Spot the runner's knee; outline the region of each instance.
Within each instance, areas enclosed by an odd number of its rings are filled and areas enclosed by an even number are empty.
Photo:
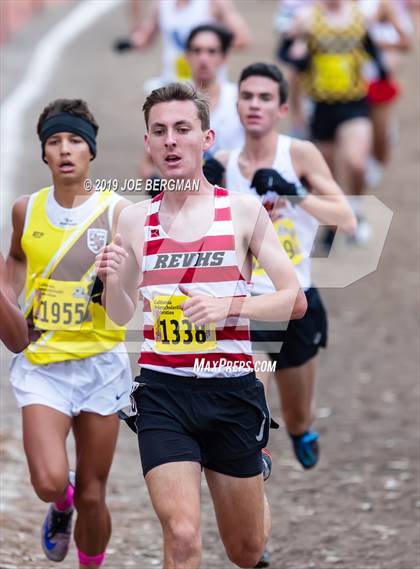
[[[94,515],[105,506],[105,489],[100,483],[96,482],[83,488],[76,486],[75,499],[75,506],[78,512],[83,511],[89,512]]]
[[[302,433],[307,429],[309,424],[311,420],[311,412],[300,409],[284,409],[283,412],[283,416],[286,427],[289,433],[298,434]]]
[[[356,176],[361,177],[365,176],[367,167],[368,157],[368,153],[360,152],[351,152],[347,157],[346,162],[348,167],[352,173],[352,174]]]
[[[68,472],[63,473],[43,471],[45,472],[36,472],[31,475],[31,483],[38,497],[45,502],[54,502],[65,492],[68,482]]]
[[[253,567],[258,563],[261,558],[264,549],[265,541],[262,533],[259,539],[256,535],[250,539],[238,539],[229,544],[225,545],[227,554],[230,561],[240,567],[246,568]]]
[[[188,519],[175,518],[164,525],[164,534],[169,546],[174,560],[178,563],[184,562],[193,557],[199,555],[201,548],[201,540],[199,527],[197,526]]]

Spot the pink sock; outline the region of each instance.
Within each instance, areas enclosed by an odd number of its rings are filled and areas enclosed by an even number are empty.
[[[60,511],[65,511],[69,509],[69,508],[73,506],[74,488],[74,486],[73,486],[69,483],[66,490],[65,499],[63,500],[57,500],[54,504],[56,508]]]
[[[90,566],[88,565],[93,564],[98,567],[102,564],[105,558],[105,552],[102,553],[94,556],[87,555],[78,549],[78,556],[80,564]]]

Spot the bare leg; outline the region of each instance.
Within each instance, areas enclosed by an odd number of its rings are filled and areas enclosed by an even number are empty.
[[[259,370],[257,374],[258,379],[263,383],[266,399],[268,397],[269,384],[272,376],[271,372],[266,370],[264,371]],[[266,354],[262,353],[258,353],[253,355],[254,365],[257,361],[261,363],[263,362],[270,362],[271,358]]]
[[[372,125],[369,119],[363,118],[357,118],[344,123],[337,129],[336,144],[336,175],[338,183],[347,195],[362,195],[364,190],[365,179],[368,160],[371,150],[372,144]]]
[[[146,480],[152,503],[162,527],[164,543],[164,569],[198,569],[201,561],[200,505],[200,483],[201,477],[200,464],[195,462],[173,462],[158,466],[147,473]]]
[[[294,135],[305,132],[307,128],[307,123],[304,110],[304,94],[301,83],[301,74],[291,67],[285,66],[284,70],[289,87],[289,106],[290,126]]]
[[[68,479],[69,467],[66,449],[66,440],[71,426],[72,418],[48,406],[36,404],[27,406],[22,409],[23,431],[23,442],[31,477],[31,481],[35,491],[40,499],[46,502],[54,502],[60,499],[64,499],[65,492],[68,485]]]
[[[104,552],[108,543],[111,533],[111,519],[105,502],[106,486],[107,480],[111,466],[118,434],[119,420],[116,414],[105,416],[93,413],[84,412],[74,419],[74,433],[76,444],[77,461],[76,476],[75,506],[78,513],[74,534],[76,545],[84,554],[94,556]],[[85,564],[79,567],[87,567]]]
[[[313,358],[301,366],[276,371],[275,376],[279,390],[280,402],[284,421],[288,432],[293,435],[299,435],[308,430],[312,421],[312,413],[316,368],[316,358]]]
[[[214,504],[219,531],[228,556],[231,561],[240,567],[253,567],[257,564],[261,557],[271,529],[271,518],[267,500],[265,496],[262,475],[246,478],[238,478],[222,474],[206,469],[205,473]]]
[[[373,126],[373,155],[382,165],[386,165],[388,163],[390,156],[390,149],[391,145],[390,140],[390,121],[394,105],[392,103],[388,104],[384,103],[379,105],[373,105],[371,109],[371,114]]]

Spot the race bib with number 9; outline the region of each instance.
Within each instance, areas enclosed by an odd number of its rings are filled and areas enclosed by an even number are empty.
[[[37,278],[35,281],[35,293],[33,311],[33,320],[36,327],[43,330],[80,330],[83,324],[83,329],[92,329],[92,319],[88,307],[89,300],[88,285],[77,281],[61,281],[44,278]]]
[[[180,305],[189,297],[182,295],[176,296],[156,296],[151,302],[154,325],[154,333],[156,350],[159,352],[182,353],[199,352],[204,352],[212,350],[216,348],[216,332],[214,323],[198,326],[192,323],[184,314]]]
[[[304,258],[299,239],[296,232],[294,223],[291,219],[281,218],[276,220],[273,224],[278,236],[278,238],[293,265],[298,266]],[[258,276],[265,274],[264,270],[255,258],[254,260],[253,273]]]

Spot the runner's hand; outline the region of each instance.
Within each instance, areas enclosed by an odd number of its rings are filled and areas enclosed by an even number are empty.
[[[222,184],[223,178],[225,171],[225,167],[217,159],[213,158],[209,158],[203,165],[203,172],[205,177],[211,184],[220,185]]]
[[[120,53],[123,52],[133,49],[134,47],[133,43],[130,38],[123,38],[115,40],[115,41],[113,45],[113,50]]]
[[[289,182],[283,178],[277,170],[269,168],[261,168],[256,171],[251,182],[251,187],[254,187],[259,195],[262,196],[269,192],[274,192],[280,196],[287,198],[292,198],[291,202],[295,203],[304,199],[308,195],[308,191],[304,187],[304,186]]]
[[[186,317],[193,323],[197,325],[205,325],[203,324],[213,323],[224,320],[228,317],[232,301],[230,297],[217,298],[206,295],[194,293],[192,292],[184,286],[180,284],[179,289],[181,293],[189,297],[189,298],[180,305]]]
[[[120,234],[116,234],[113,242],[106,246],[104,248],[97,256],[95,262],[97,274],[101,281],[105,282],[111,278],[118,277],[118,274],[124,261],[128,256],[128,254],[122,246],[122,239]]]

